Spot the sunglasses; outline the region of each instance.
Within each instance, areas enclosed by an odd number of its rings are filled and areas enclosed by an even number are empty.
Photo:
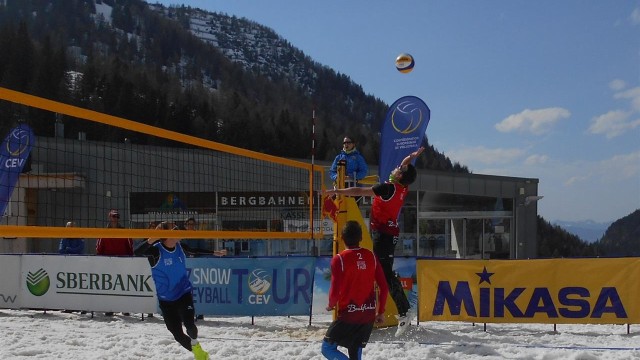
[[[345,141],[344,140],[343,145],[346,144],[351,144],[354,142],[352,141]]]

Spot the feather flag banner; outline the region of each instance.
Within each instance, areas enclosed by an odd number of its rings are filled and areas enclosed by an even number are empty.
[[[389,176],[393,169],[400,164],[405,157],[416,150],[421,146],[430,118],[430,110],[426,103],[419,98],[414,96],[406,96],[397,100],[390,106],[381,130],[381,145],[379,171],[379,175],[380,181],[385,181]]]

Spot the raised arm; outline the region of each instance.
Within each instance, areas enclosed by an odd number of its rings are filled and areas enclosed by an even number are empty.
[[[413,152],[408,155],[403,160],[400,165],[401,166],[409,165],[413,159],[417,158],[425,149],[424,147],[420,147],[420,148]]]
[[[190,255],[202,255],[200,254],[212,255],[220,257],[225,256],[227,255],[227,251],[226,249],[220,250],[211,250],[192,248],[187,245],[183,243],[181,243],[181,247],[182,247],[184,252]]]
[[[343,189],[331,189],[325,190],[325,194],[329,195],[333,195],[358,196],[374,196],[374,192],[372,187],[351,187]]]

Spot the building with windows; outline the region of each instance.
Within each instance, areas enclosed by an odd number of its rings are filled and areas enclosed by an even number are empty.
[[[208,176],[209,172],[216,174],[222,163],[230,169],[238,166],[232,155],[218,153],[215,159],[204,150],[142,145],[126,142],[119,144],[69,139],[39,137],[32,153],[30,174],[23,174],[12,198],[27,199],[12,202],[1,224],[62,226],[70,219],[76,219],[80,226],[105,227],[105,209],[113,208],[121,210],[123,226],[133,228],[148,228],[153,221],[162,220],[182,221],[188,217],[196,218],[198,229],[308,232],[309,220],[304,215],[309,206],[308,194],[295,192],[305,186],[293,184],[289,189],[283,189],[277,170],[257,162],[232,185],[222,176]],[[468,259],[512,259],[536,258],[538,179],[418,170],[418,178],[412,186],[399,220],[401,232],[396,250],[397,256],[419,256]],[[322,234],[312,240],[264,239],[204,239],[203,243],[212,248],[227,248],[232,255],[244,256],[331,255],[333,234],[332,222],[316,217],[314,221],[315,231]],[[19,246],[11,239],[1,239],[0,252],[23,252],[56,253],[58,238],[48,241],[27,239]],[[365,222],[370,211],[371,199],[363,198],[358,201]],[[89,254],[94,248],[91,239],[87,239]],[[307,176],[292,181],[309,182]],[[162,172],[158,173],[158,164],[162,164]],[[327,175],[325,186],[331,186]],[[328,167],[330,163],[316,165]],[[370,174],[378,170],[371,167]]]

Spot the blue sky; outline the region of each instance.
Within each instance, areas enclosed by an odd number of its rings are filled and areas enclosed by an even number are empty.
[[[404,95],[419,96],[431,108],[431,119],[427,132],[430,143],[451,159],[469,167],[472,173],[539,178],[539,214],[549,221],[560,220],[570,221],[591,220],[602,222],[616,220],[640,208],[640,1],[568,0],[516,1],[508,0],[475,1],[465,0],[439,1],[413,0],[398,2],[377,0],[325,1],[283,0],[162,0],[163,5],[181,4],[249,19],[269,27],[314,60],[348,76],[368,93],[390,104]],[[413,54],[416,64],[410,74],[399,73],[394,66],[395,57],[402,52]]]

